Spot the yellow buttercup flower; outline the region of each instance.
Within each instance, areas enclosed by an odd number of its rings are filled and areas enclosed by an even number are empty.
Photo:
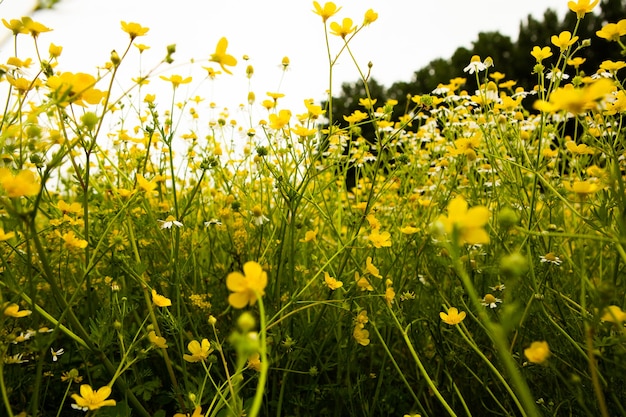
[[[604,313],[601,318],[601,321],[608,322],[616,324],[621,325],[626,321],[626,312],[622,311],[621,307],[614,305],[610,305],[604,309]]]
[[[155,331],[150,331],[148,335],[148,338],[151,343],[157,347],[163,349],[167,348],[168,346],[164,337],[158,336],[156,335]]]
[[[313,1],[314,10],[312,11],[322,17],[323,22],[325,22],[331,17],[337,13],[341,8],[336,6],[334,2],[326,2],[323,7],[316,1]]]
[[[554,34],[551,38],[551,42],[556,46],[559,47],[560,51],[563,52],[577,41],[579,38],[578,36],[574,36],[568,31],[562,31],[558,36]]]
[[[8,197],[14,198],[28,196],[34,196],[38,194],[41,188],[34,173],[29,170],[22,170],[15,175],[14,176],[8,168],[0,168],[0,184],[4,189]]]
[[[600,30],[596,31],[596,35],[601,38],[611,41],[615,42],[619,41],[620,37],[626,34],[626,19],[622,19],[617,23],[608,23],[603,26]]]
[[[169,76],[171,77],[160,76],[161,79],[171,82],[173,86],[173,88],[177,88],[179,85],[184,84],[190,83],[192,81],[192,77],[188,77],[184,78],[182,76],[174,74],[175,75]]]
[[[277,130],[281,129],[286,126],[289,122],[291,118],[292,114],[290,110],[283,109],[278,112],[278,114],[269,114],[269,123],[271,128]]]
[[[385,231],[381,233],[378,229],[373,229],[368,238],[372,243],[375,248],[390,247],[392,246],[391,236],[389,232]]]
[[[196,407],[191,415],[187,413],[185,414],[181,413],[177,413],[172,417],[204,417],[204,415],[202,413],[202,409],[200,405],[196,406]]]
[[[0,228],[0,241],[6,241],[12,239],[14,236],[15,238],[15,232],[5,232],[3,228]]]
[[[72,394],[72,398],[77,403],[72,404],[72,408],[82,410],[84,411],[95,410],[105,406],[115,406],[117,402],[113,399],[107,399],[111,393],[111,388],[107,386],[102,387],[96,391],[93,390],[91,386],[87,384],[80,385],[80,395],[76,394]]]
[[[553,54],[551,51],[550,47],[546,46],[542,48],[538,46],[534,46],[534,47],[530,54],[536,59],[537,63],[541,63],[543,60],[548,58],[552,56]]]
[[[237,64],[237,60],[233,56],[226,53],[228,42],[226,38],[222,37],[218,42],[214,53],[210,57],[209,61],[214,62],[219,64],[222,69],[229,74],[233,74],[230,70],[225,67],[228,66],[234,66]]]
[[[239,272],[232,272],[227,277],[226,284],[228,289],[234,293],[229,294],[228,301],[233,308],[241,309],[247,305],[254,305],[259,297],[263,296],[265,293],[264,291],[267,284],[267,274],[257,262],[249,261],[244,264],[243,269],[243,274]]]
[[[20,318],[25,317],[31,314],[33,312],[29,310],[20,310],[20,308],[18,304],[12,303],[7,305],[4,309],[3,314],[10,317],[16,318]]]
[[[71,230],[59,236],[64,240],[64,246],[69,249],[83,249],[87,247],[89,242],[76,236],[74,232]]]
[[[456,325],[463,321],[466,316],[466,312],[462,311],[460,313],[456,307],[450,307],[447,313],[440,312],[440,317],[443,322],[449,325]]]
[[[352,19],[348,18],[344,18],[341,24],[335,22],[331,22],[330,26],[331,34],[338,36],[344,39],[351,33],[356,30],[356,26],[353,25]]]
[[[330,276],[328,272],[325,271],[324,274],[325,275],[324,279],[325,283],[330,290],[335,290],[342,287],[343,286],[343,282],[335,278]]]
[[[172,303],[170,299],[164,296],[159,294],[153,289],[151,293],[152,295],[152,300],[154,304],[158,307],[168,307],[172,305]]]
[[[22,20],[25,29],[36,39],[40,33],[52,31],[53,30],[40,23],[33,20],[29,17],[23,17]]]
[[[192,355],[186,354],[183,355],[183,359],[188,362],[200,362],[206,360],[212,352],[213,350],[208,339],[204,338],[200,343],[196,340],[192,340],[188,345],[188,349],[191,354]]]
[[[129,34],[132,42],[136,37],[140,36],[144,36],[150,29],[146,27],[142,27],[140,24],[133,22],[129,22],[121,21],[121,26],[123,31]]]
[[[368,9],[365,14],[363,24],[364,26],[368,25],[372,23],[378,19],[378,13],[374,12],[374,10],[372,9]]]
[[[545,362],[551,354],[548,343],[545,341],[536,341],[531,343],[531,344],[528,348],[524,349],[524,356],[532,363],[541,364]]]
[[[568,4],[569,9],[577,14],[577,19],[582,19],[586,13],[590,13],[593,9],[599,2],[599,0],[596,0],[592,3],[590,3],[590,0],[580,0],[576,1],[569,1]]]
[[[462,196],[456,196],[447,206],[448,215],[441,215],[436,222],[442,225],[446,233],[450,235],[456,233],[457,235],[459,244],[484,244],[489,243],[490,239],[488,234],[484,228],[489,219],[489,210],[483,206],[477,206],[468,209],[468,204]]]

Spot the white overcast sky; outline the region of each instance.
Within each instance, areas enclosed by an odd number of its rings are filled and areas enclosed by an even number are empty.
[[[198,92],[202,96],[208,96],[220,106],[234,106],[247,100],[248,80],[243,76],[247,64],[241,58],[245,53],[256,70],[250,86],[260,100],[267,91],[280,91],[287,94],[285,106],[295,105],[298,112],[304,98],[323,99],[328,86],[327,59],[321,18],[313,13],[311,0],[62,0],[52,9],[31,14],[32,0],[4,0],[0,5],[0,16],[6,20],[28,14],[55,31],[40,35],[40,45],[46,51],[50,42],[64,46],[58,70],[95,72],[95,68],[108,60],[111,49],[122,50],[129,39],[120,29],[120,20],[137,22],[150,28],[148,35],[136,40],[152,47],[143,56],[143,69],[151,67],[163,57],[166,45],[176,43],[175,63],[180,64],[192,58],[204,65],[219,39],[224,35],[229,41],[229,52],[240,61],[232,77],[224,78]],[[372,7],[379,15],[379,19],[357,36],[350,45],[356,58],[365,70],[368,62],[373,62],[372,76],[387,87],[396,81],[409,81],[415,71],[437,57],[449,57],[458,46],[469,46],[480,31],[497,31],[516,39],[520,21],[530,15],[541,18],[547,8],[555,9],[561,18],[567,12],[567,0],[441,0],[433,1],[411,0],[336,0],[342,9],[331,21],[349,17],[360,23],[366,10]],[[342,82],[359,79],[355,67],[346,55],[336,68],[334,86],[335,92]],[[290,58],[292,67],[281,83],[280,61],[284,55]],[[124,63],[128,78],[138,75],[138,63],[131,60]],[[0,46],[0,63],[13,53],[10,44],[4,41]],[[331,51],[336,54],[342,43],[341,38],[331,37]],[[26,55],[31,39],[23,35],[20,47]],[[182,75],[190,74],[188,66],[179,66],[173,71]],[[0,26],[3,40],[11,33]],[[153,88],[164,81],[154,80],[149,87]],[[201,78],[196,71],[194,77]]]

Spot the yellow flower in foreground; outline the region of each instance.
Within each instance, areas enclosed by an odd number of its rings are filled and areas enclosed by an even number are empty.
[[[323,7],[315,0],[313,3],[314,8],[313,12],[317,14],[322,17],[323,22],[325,22],[331,17],[337,13],[341,8],[336,6],[334,2],[326,2]]]
[[[617,23],[608,23],[603,26],[600,31],[596,31],[596,35],[601,38],[605,39],[609,41],[619,41],[620,37],[626,34],[626,19],[622,19]]]
[[[377,278],[382,279],[382,277],[379,272],[379,270],[372,262],[372,258],[368,256],[366,259],[366,272]]]
[[[146,27],[142,27],[140,24],[133,22],[129,22],[121,21],[121,26],[123,31],[129,34],[132,42],[136,37],[145,35],[150,29]]]
[[[335,278],[330,276],[328,272],[324,271],[324,279],[325,283],[330,290],[335,290],[342,287],[343,286],[343,282]]]
[[[532,363],[541,364],[545,362],[550,355],[550,351],[548,343],[545,341],[536,341],[531,343],[530,347],[524,349],[524,356]]]
[[[468,209],[468,204],[462,196],[457,196],[447,205],[448,215],[440,215],[437,222],[443,226],[445,231],[448,235],[457,233],[459,244],[485,244],[490,242],[489,236],[484,227],[488,222],[489,218],[489,210],[483,206],[478,206]]]
[[[4,189],[8,197],[17,198],[15,197],[34,196],[38,194],[41,188],[34,173],[29,170],[22,170],[14,176],[8,168],[0,168],[0,184]]]
[[[161,79],[171,82],[174,88],[176,88],[181,84],[186,84],[191,82],[193,77],[189,77],[183,78],[179,75],[173,74],[175,75],[169,76],[171,77],[160,76]]]
[[[233,292],[228,296],[228,302],[232,307],[240,309],[248,305],[254,305],[258,297],[265,295],[264,291],[267,284],[267,274],[257,262],[249,261],[244,264],[243,269],[243,274],[239,272],[232,272],[227,277],[226,284],[228,289]]]
[[[380,233],[378,229],[373,229],[368,238],[372,243],[375,248],[390,247],[392,246],[391,237],[390,233],[386,231],[381,233]]]
[[[536,59],[537,63],[541,63],[544,59],[548,58],[554,54],[551,51],[550,47],[547,46],[542,48],[538,46],[534,46],[534,47],[530,54]]]
[[[603,78],[581,88],[577,88],[570,84],[556,89],[551,94],[548,102],[537,100],[534,105],[536,109],[545,112],[550,112],[567,111],[575,115],[581,114],[598,107],[598,102],[614,91],[615,86],[611,80]]]
[[[193,414],[190,415],[189,413],[184,414],[182,413],[177,413],[172,417],[204,417],[203,413],[202,415],[202,410],[200,405],[198,405],[194,410]]]
[[[626,322],[626,312],[623,312],[619,306],[614,305],[610,305],[604,309],[604,313],[602,317],[601,316],[601,321],[614,323],[620,325]]]
[[[569,9],[577,14],[577,19],[582,19],[586,13],[590,13],[595,6],[599,3],[599,0],[596,0],[592,3],[590,3],[590,0],[580,0],[576,1],[569,1],[568,4]]]
[[[98,409],[104,406],[116,406],[116,401],[112,399],[107,399],[111,393],[111,388],[107,386],[102,387],[96,391],[93,390],[90,385],[84,384],[80,386],[80,395],[76,394],[72,394],[72,398],[77,403],[72,404],[72,408],[85,411]]]
[[[305,235],[303,239],[300,239],[300,242],[307,243],[305,242],[309,242],[316,241],[317,237],[317,233],[318,233],[317,229],[315,230],[309,230],[305,232]]]
[[[1,227],[0,230],[0,241],[6,241],[16,236],[14,232],[5,232]]]
[[[574,44],[579,38],[578,36],[574,36],[568,31],[562,31],[558,36],[554,34],[551,38],[551,43],[558,47],[562,53],[570,46]]]
[[[65,247],[69,249],[83,249],[87,247],[89,242],[76,236],[74,232],[71,230],[59,236],[65,241]]]
[[[565,189],[578,195],[582,197],[595,193],[601,189],[601,186],[597,183],[592,182],[588,181],[574,181],[572,182],[564,182]]]
[[[153,289],[151,293],[152,295],[152,300],[154,304],[158,307],[167,307],[172,305],[171,300],[168,298],[164,296],[159,294]]]
[[[31,19],[30,17],[23,17],[22,20],[25,29],[28,30],[31,35],[35,38],[41,33],[52,31],[52,29],[47,27],[44,25]]]
[[[365,14],[364,16],[363,25],[368,25],[372,23],[378,19],[378,13],[377,13],[372,9],[368,9]]]
[[[213,350],[208,339],[205,338],[200,342],[193,340],[188,344],[188,349],[191,355],[185,354],[183,355],[183,359],[188,362],[200,362],[206,360]]]
[[[19,305],[14,303],[10,304],[4,308],[3,315],[15,318],[20,318],[25,317],[31,314],[33,312],[29,310],[21,310],[19,309]]]
[[[160,348],[164,349],[168,347],[166,340],[164,337],[158,336],[156,335],[155,331],[150,331],[148,335],[148,337],[149,341],[157,347]]]
[[[228,42],[226,38],[222,37],[218,42],[215,52],[210,57],[209,61],[214,62],[219,64],[223,71],[229,74],[232,74],[232,72],[224,66],[234,66],[237,64],[237,60],[233,56],[226,53]]]
[[[440,312],[440,317],[443,322],[449,325],[456,325],[463,321],[466,316],[466,312],[462,311],[460,313],[456,307],[450,307],[447,314],[443,312]]]
[[[334,36],[339,36],[344,39],[351,33],[356,30],[356,26],[353,25],[352,19],[348,18],[344,18],[341,24],[335,22],[331,22],[330,26],[331,34],[336,35]]]

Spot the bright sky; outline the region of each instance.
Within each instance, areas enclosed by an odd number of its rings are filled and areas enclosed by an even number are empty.
[[[256,72],[249,86],[260,102],[268,91],[279,91],[286,94],[283,104],[299,112],[303,109],[302,100],[306,98],[323,99],[328,86],[328,61],[321,18],[313,13],[312,0],[241,0],[221,1],[199,0],[61,0],[52,10],[39,11],[33,18],[55,30],[40,36],[40,46],[46,51],[50,42],[64,46],[58,69],[62,71],[81,71],[95,73],[95,68],[108,60],[112,49],[122,52],[128,41],[127,34],[120,30],[120,20],[137,22],[150,28],[147,36],[136,40],[152,47],[144,53],[142,64],[144,71],[152,67],[163,58],[166,45],[176,43],[174,72],[184,76],[191,74],[199,81],[207,72],[190,71],[189,66],[179,66],[193,58],[204,66],[222,35],[229,39],[229,52],[239,60],[234,76],[222,75],[216,82],[203,84],[196,93],[229,108],[247,101],[248,81],[244,75],[247,64],[253,65]],[[396,81],[409,81],[415,71],[437,57],[449,57],[458,46],[469,46],[480,31],[498,31],[516,39],[520,21],[529,14],[540,18],[548,7],[556,10],[561,17],[568,12],[566,0],[448,0],[426,1],[386,0],[335,0],[341,10],[331,21],[350,17],[358,24],[369,7],[379,13],[379,19],[353,39],[350,45],[356,59],[365,72],[369,60],[373,63],[372,76],[387,87]],[[18,18],[29,13],[29,6],[37,2],[30,0],[4,0],[0,5],[0,16],[5,19]],[[333,89],[337,92],[341,82],[358,80],[358,72],[346,54],[337,64]],[[138,53],[133,47],[132,58],[123,64],[126,79],[139,75]],[[290,57],[291,70],[281,79],[280,63],[283,56]],[[5,41],[0,46],[0,63],[13,53],[11,46]],[[331,54],[335,55],[342,45],[341,38],[330,36]],[[33,42],[24,35],[20,48],[25,48]],[[156,79],[148,87],[166,82]],[[244,54],[251,58],[247,63],[241,59]],[[0,39],[10,34],[7,29]]]

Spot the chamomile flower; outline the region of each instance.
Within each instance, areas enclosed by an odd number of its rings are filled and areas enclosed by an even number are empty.
[[[174,216],[170,215],[164,220],[158,220],[161,229],[170,229],[174,226],[179,227],[183,227],[183,223],[177,220]]]
[[[63,348],[61,348],[55,351],[54,348],[51,347],[50,349],[52,357],[53,362],[57,362],[59,357],[60,356],[64,354],[65,352]]]
[[[502,302],[502,299],[495,297],[493,294],[489,293],[485,295],[481,301],[481,304],[484,306],[492,308],[492,309],[497,307],[497,304]]]
[[[540,256],[540,262],[543,263],[550,263],[559,266],[562,264],[562,260],[552,252],[550,252],[545,255]]]

